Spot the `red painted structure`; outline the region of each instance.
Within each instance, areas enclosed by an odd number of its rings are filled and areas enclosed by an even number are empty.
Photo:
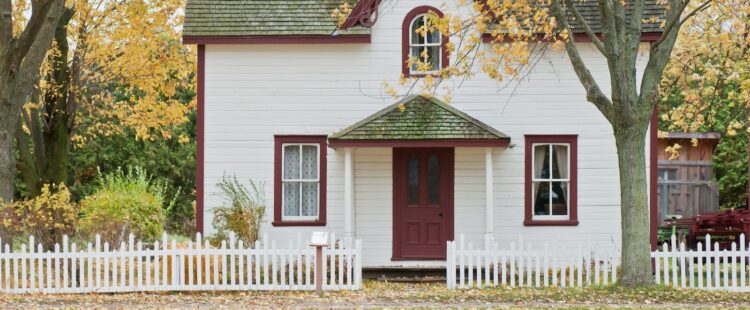
[[[196,120],[197,124],[196,149],[196,207],[195,211],[196,227],[196,232],[204,233],[204,165],[205,133],[205,46],[203,45],[198,45],[197,56],[197,111]]]
[[[284,36],[281,35],[277,36],[183,36],[183,44],[338,44],[361,43],[371,43],[370,35],[341,35],[337,36],[319,35],[304,36],[298,35],[290,35]]]
[[[688,227],[687,242],[687,246],[694,249],[697,247],[697,243],[700,242],[704,244],[703,248],[705,249],[705,236],[710,233],[712,242],[718,242],[721,249],[728,249],[733,242],[738,242],[740,234],[745,234],[747,237],[750,233],[750,210],[744,209],[738,210],[731,210],[720,212],[705,213],[692,218],[677,220],[676,222],[677,226]]]
[[[393,247],[392,260],[444,260],[446,256],[446,241],[453,240],[454,231],[454,148],[393,148]],[[431,158],[435,160],[437,167],[437,183],[430,184],[429,166]],[[416,168],[416,178],[410,180],[410,168]],[[416,163],[416,167],[410,167],[410,162]],[[436,192],[430,195],[431,190]]]
[[[342,29],[348,29],[358,25],[368,28],[372,27],[377,20],[379,11],[379,5],[382,0],[360,0],[355,6],[347,17],[343,24],[339,27]]]
[[[649,141],[649,202],[650,224],[650,237],[651,251],[656,250],[657,246],[658,246],[657,235],[659,227],[658,220],[658,146],[658,104],[654,109],[650,122]]]

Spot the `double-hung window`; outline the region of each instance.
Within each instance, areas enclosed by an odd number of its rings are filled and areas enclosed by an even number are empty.
[[[577,145],[575,136],[538,136],[526,136],[526,214],[525,221],[526,225],[577,225],[576,195],[577,181]]]
[[[275,204],[274,225],[292,224],[297,225],[311,224],[316,225],[325,224],[325,151],[326,147],[325,137],[313,136],[276,136],[276,149]]]

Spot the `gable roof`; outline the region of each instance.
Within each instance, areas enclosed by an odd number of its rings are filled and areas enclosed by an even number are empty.
[[[399,101],[340,131],[329,136],[329,141],[334,140],[452,140],[460,139],[481,140],[498,140],[506,142],[510,140],[509,136],[455,108],[435,98],[418,95],[410,95]]]
[[[331,14],[335,8],[342,4],[345,0],[187,0],[183,36],[268,36],[291,35],[321,35],[330,36],[337,29],[337,21]],[[347,0],[351,5],[355,5],[359,0]],[[354,33],[361,33],[364,29],[355,29]]]
[[[367,27],[356,24],[356,17],[347,19],[344,29],[338,29],[336,19],[330,16],[333,10],[346,1],[354,8],[353,13],[367,11],[360,6],[376,5],[381,1],[359,0],[187,0],[186,12],[183,33],[183,37],[236,37],[259,36],[330,36],[369,35],[370,31]],[[598,0],[576,0],[576,6],[595,32],[601,32],[601,19],[598,8]],[[655,0],[646,0],[643,32],[661,32],[660,22],[648,20],[664,15],[664,7]],[[578,27],[571,14],[570,22],[575,33],[582,33],[583,29]]]

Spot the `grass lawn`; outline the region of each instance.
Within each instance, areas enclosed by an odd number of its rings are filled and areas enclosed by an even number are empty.
[[[639,308],[659,307],[682,308],[690,307],[707,308],[750,308],[750,293],[736,293],[690,290],[677,290],[661,287],[635,288],[609,287],[577,289],[560,289],[556,288],[536,289],[500,288],[461,290],[447,290],[444,284],[410,284],[367,281],[361,291],[326,292],[321,298],[312,292],[266,292],[158,293],[55,295],[0,295],[0,309],[59,308],[63,309],[96,308],[109,308],[118,309],[141,308],[157,309],[170,308],[188,309],[201,308],[350,308],[359,307],[380,308],[469,307],[515,308],[558,307],[588,308],[616,307]]]

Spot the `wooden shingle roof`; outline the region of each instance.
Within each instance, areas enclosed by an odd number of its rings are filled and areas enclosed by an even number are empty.
[[[330,35],[337,29],[337,20],[331,14],[335,8],[342,4],[344,0],[188,0],[187,3],[183,35],[188,36],[268,36],[291,35]],[[349,0],[352,5],[357,2]]]
[[[388,107],[340,131],[329,136],[329,140],[454,140],[459,139],[482,140],[498,140],[509,141],[510,137],[503,133],[455,108],[435,98],[418,95],[411,95]]]
[[[228,37],[251,36],[330,36],[337,32],[337,20],[330,14],[344,1],[348,1],[352,8],[361,0],[187,0],[183,37]],[[601,32],[601,21],[597,0],[575,0],[576,6],[595,32]],[[651,20],[664,14],[664,7],[660,5],[654,0],[646,0],[646,8],[644,12],[644,25],[643,32],[661,32],[660,22]],[[353,34],[351,35],[369,34],[369,29],[358,26],[336,34],[342,35]],[[571,15],[571,25],[575,32],[584,32],[576,24]]]
[[[665,10],[664,5],[657,4],[658,0],[645,0],[643,16],[643,24],[642,33],[663,32],[661,24],[665,17]],[[599,9],[599,1],[595,0],[574,0],[576,7],[595,33],[601,33],[601,17]],[[573,19],[573,13],[568,13],[571,29],[576,33],[584,33],[584,29]],[[632,9],[626,9],[626,18],[630,18]]]

